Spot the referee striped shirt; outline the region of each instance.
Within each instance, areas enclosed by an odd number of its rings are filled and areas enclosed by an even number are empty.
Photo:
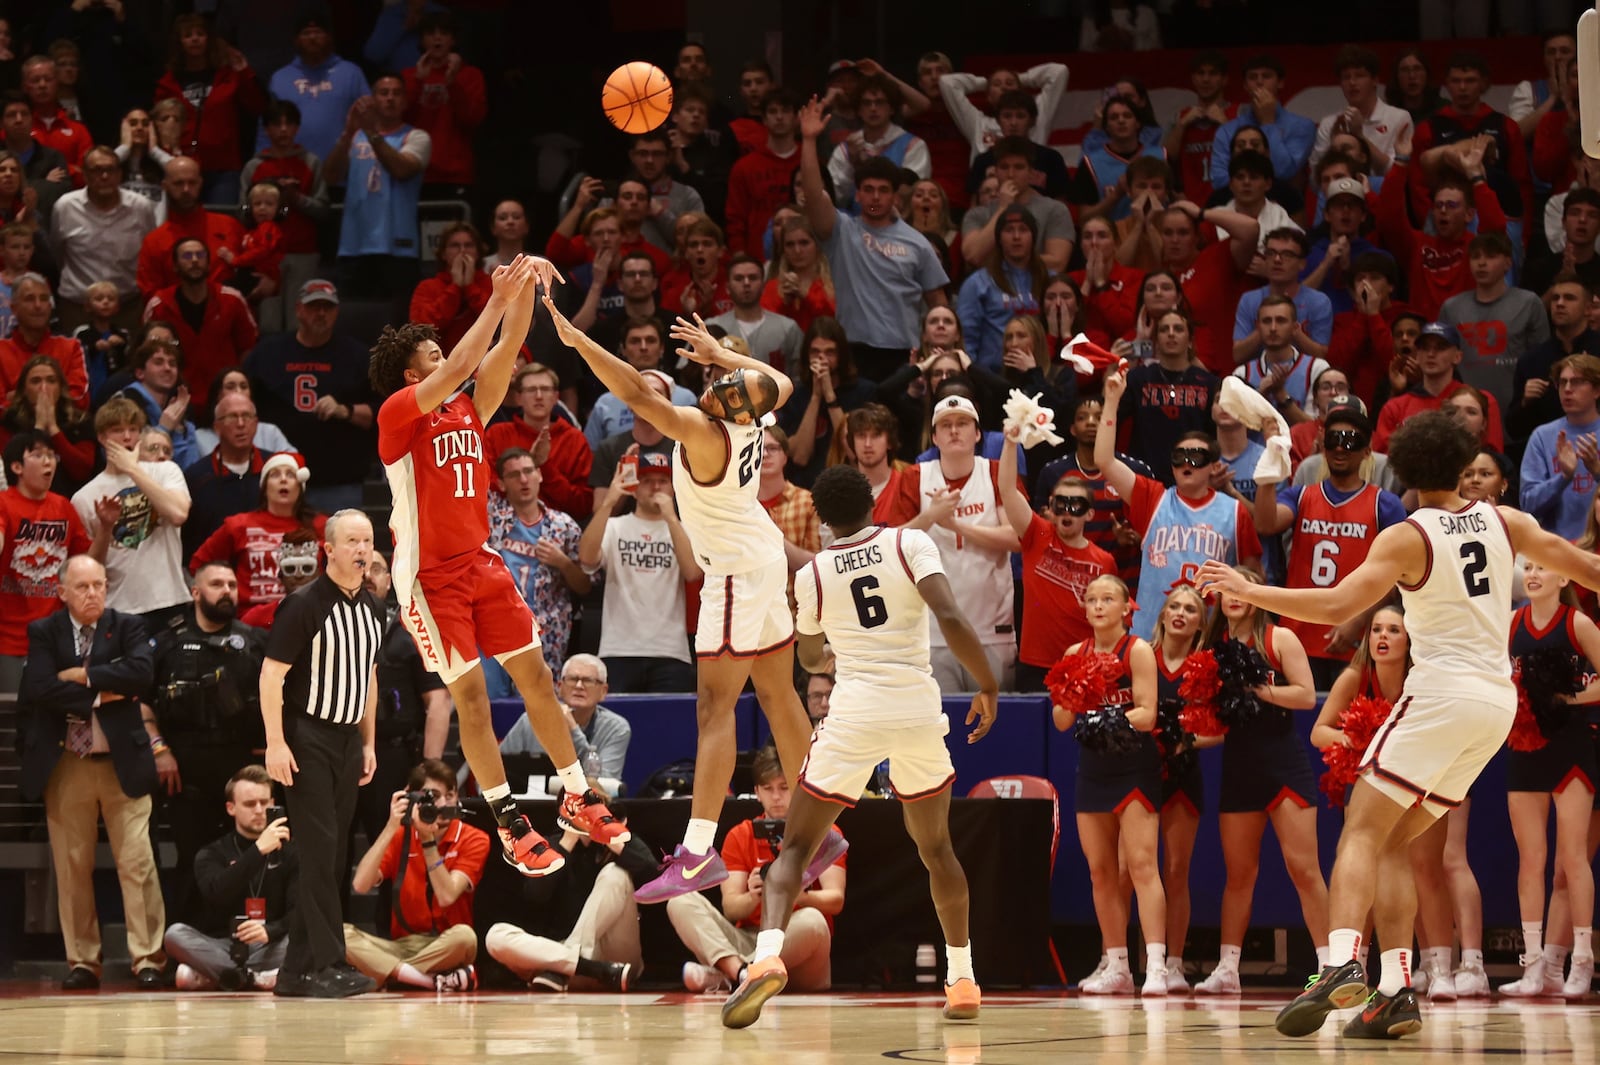
[[[284,707],[331,724],[358,725],[363,716],[376,657],[382,641],[387,613],[367,588],[349,596],[325,574],[285,598],[280,604],[267,640],[266,657],[291,664],[284,683]]]

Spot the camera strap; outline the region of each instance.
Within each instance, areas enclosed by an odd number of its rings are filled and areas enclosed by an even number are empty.
[[[415,832],[413,827],[406,825],[404,831],[402,850],[396,873],[392,917],[407,935],[428,934],[436,936],[441,934],[435,915],[434,896],[425,855],[420,854],[424,867],[424,888],[429,920],[429,931],[424,933],[417,930],[406,920],[404,902],[403,885],[411,854],[411,847]]]

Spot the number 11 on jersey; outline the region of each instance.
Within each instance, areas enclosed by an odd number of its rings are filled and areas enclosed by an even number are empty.
[[[471,464],[459,462],[452,464],[456,486],[454,494],[454,498],[462,498],[475,497],[475,467]]]

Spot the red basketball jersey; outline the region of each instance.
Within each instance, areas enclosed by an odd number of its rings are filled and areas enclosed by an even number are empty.
[[[1365,560],[1380,529],[1378,505],[1380,489],[1370,483],[1341,504],[1330,502],[1321,481],[1303,488],[1292,530],[1293,540],[1287,563],[1287,586],[1291,588],[1326,588],[1335,586]],[[1351,652],[1331,653],[1325,650],[1332,627],[1285,617],[1282,623],[1299,636],[1309,657],[1349,661]]]
[[[390,526],[395,543],[393,569],[398,589],[403,575],[412,577],[438,571],[484,550],[489,534],[487,495],[490,484],[481,425],[469,395],[460,392],[435,411],[418,411],[414,385],[389,396],[378,413],[379,457],[384,464],[394,500]]]

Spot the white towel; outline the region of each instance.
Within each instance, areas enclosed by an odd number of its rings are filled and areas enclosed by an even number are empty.
[[[1288,424],[1276,408],[1259,392],[1237,377],[1231,375],[1224,378],[1219,402],[1222,409],[1240,421],[1247,429],[1259,430],[1267,423],[1276,423],[1278,434],[1266,441],[1266,449],[1253,472],[1256,483],[1282,483],[1290,478],[1292,467]]]
[[[1042,393],[1029,397],[1017,389],[1012,389],[1003,409],[1005,414],[1004,428],[1009,431],[1013,428],[1020,428],[1019,446],[1025,450],[1041,442],[1046,442],[1056,446],[1064,441],[1055,431],[1054,411],[1040,404]]]

